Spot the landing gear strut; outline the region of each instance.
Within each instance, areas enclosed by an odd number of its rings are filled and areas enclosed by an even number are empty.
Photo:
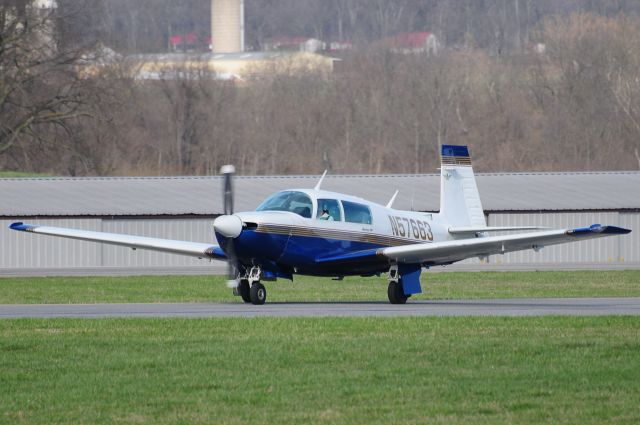
[[[240,296],[245,303],[251,303],[255,305],[261,305],[265,303],[267,295],[267,291],[263,284],[260,283],[260,279],[262,274],[261,270],[259,266],[254,266],[243,275],[244,276],[239,277],[240,280],[237,288],[234,288],[234,295]]]
[[[399,266],[395,265],[390,268],[388,275],[388,298],[391,304],[405,304],[408,298],[405,294],[402,284],[401,278],[398,272],[398,267]]]

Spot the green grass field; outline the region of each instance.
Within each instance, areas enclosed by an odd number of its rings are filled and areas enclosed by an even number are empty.
[[[16,178],[39,177],[48,177],[52,176],[50,174],[38,173],[25,172],[15,171],[1,171],[0,169],[0,178]]]
[[[395,424],[538,424],[640,424],[640,317],[592,317],[324,318],[182,319],[35,319],[0,320],[0,424]],[[210,301],[239,302],[224,285],[225,277],[199,276],[35,278],[0,278],[0,303],[60,303]],[[581,272],[426,273],[422,299],[528,297],[640,296],[640,271]],[[297,277],[295,282],[268,283],[270,301],[386,300],[385,278],[333,280]]]
[[[366,424],[466,424],[473,423],[506,424],[552,423],[557,424],[636,424],[640,422],[640,317],[541,318],[436,318],[212,319],[0,320],[0,423],[15,424],[294,424],[307,423]]]
[[[221,276],[139,276],[133,277],[67,277],[45,278],[0,278],[0,304],[43,303],[156,302],[194,302],[201,301],[240,302],[225,285],[226,278]],[[424,293],[414,299],[510,298],[517,297],[615,297],[640,296],[640,270],[622,271],[521,272],[435,273],[425,273],[422,277]],[[328,278],[296,277],[294,281],[267,282],[268,301],[387,301],[387,283],[385,277],[359,278],[347,278],[343,281],[333,281]]]

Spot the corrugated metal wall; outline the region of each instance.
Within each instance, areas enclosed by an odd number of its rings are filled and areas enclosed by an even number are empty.
[[[618,237],[612,237],[546,247],[537,253],[529,250],[494,256],[490,257],[490,263],[499,264],[541,264],[580,263],[591,264],[640,263],[640,257],[638,248],[640,243],[640,213],[599,212],[581,212],[559,213],[525,213],[489,214],[488,225],[493,226],[508,226],[531,225],[553,228],[568,228],[585,226],[596,223],[616,225],[634,230],[631,234]]]
[[[618,222],[620,226],[628,229],[632,229],[632,233],[620,239],[619,243],[620,249],[620,257],[627,263],[640,263],[640,213],[634,213],[620,213]]]
[[[486,261],[481,262],[476,259],[469,259],[458,263],[451,267],[461,266],[469,266],[465,269],[511,269],[515,266],[522,266],[525,270],[533,267],[550,268],[558,267],[581,268],[613,267],[617,268],[632,267],[640,267],[640,213],[598,212],[553,212],[549,213],[492,213],[487,215],[487,225],[492,226],[537,226],[553,228],[572,228],[586,226],[597,223],[616,225],[634,230],[631,234],[618,237],[612,237],[546,247],[537,253],[532,250],[521,251],[502,255],[493,255]]]
[[[0,245],[1,249],[0,262],[0,268],[60,268],[83,267],[94,267],[100,265],[101,249],[99,244],[40,235],[27,235],[7,229],[11,221],[3,220],[0,223]],[[87,230],[100,230],[101,219],[54,219],[52,220],[37,220],[38,224],[62,227],[69,227]]]
[[[131,219],[102,220],[102,232],[132,234],[136,235],[216,244],[212,226],[213,219],[143,219],[139,220]],[[111,267],[149,267],[160,266],[164,267],[202,265],[209,261],[190,257],[145,250],[136,250],[126,249],[117,246],[105,245],[102,251],[102,264]]]
[[[136,250],[110,245],[11,231],[8,227],[11,221],[0,220],[0,274],[2,269],[41,268],[119,267],[130,268],[204,266],[210,261],[190,257],[144,250]],[[32,220],[43,225],[146,236],[209,243],[215,242],[211,219],[76,219]]]
[[[538,225],[554,228],[567,228],[598,223],[619,225],[635,231],[628,235],[548,247],[537,253],[531,250],[490,257],[489,263],[494,266],[519,264],[530,265],[557,265],[570,263],[591,268],[595,264],[610,264],[640,266],[640,213],[594,212],[576,213],[497,213],[488,215],[488,225],[495,226]],[[121,247],[38,235],[31,235],[8,230],[9,220],[0,220],[0,274],[7,269],[50,269],[106,267],[140,269],[157,267],[165,269],[169,268],[210,267],[209,261],[189,257],[142,250],[133,250]],[[62,219],[34,220],[37,224],[110,232],[210,243],[214,241],[211,219],[146,219]],[[464,264],[478,264],[477,259],[469,259]]]

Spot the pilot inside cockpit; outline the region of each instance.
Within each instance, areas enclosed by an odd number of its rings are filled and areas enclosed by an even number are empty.
[[[322,211],[320,215],[318,217],[319,220],[334,221],[334,218],[330,215],[328,207],[325,205],[323,206],[322,207]]]

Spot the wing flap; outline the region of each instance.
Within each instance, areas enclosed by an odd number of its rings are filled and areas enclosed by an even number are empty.
[[[138,248],[184,255],[201,258],[220,259],[226,258],[223,251],[216,245],[202,243],[156,238],[110,233],[64,228],[26,224],[19,222],[14,223],[9,226],[12,230],[62,237],[79,240],[104,243],[133,248]]]
[[[468,258],[479,257],[528,249],[539,249],[545,246],[588,239],[630,233],[631,230],[610,226],[592,225],[594,226],[573,229],[532,232],[514,235],[464,239],[433,243],[408,245],[383,249],[378,253],[391,260],[403,263],[420,263],[427,266],[448,264]]]
[[[535,230],[550,230],[546,227],[528,226],[520,226],[498,227],[490,227],[450,227],[447,232],[453,235],[458,234],[467,234],[489,232],[510,232],[514,231]]]

